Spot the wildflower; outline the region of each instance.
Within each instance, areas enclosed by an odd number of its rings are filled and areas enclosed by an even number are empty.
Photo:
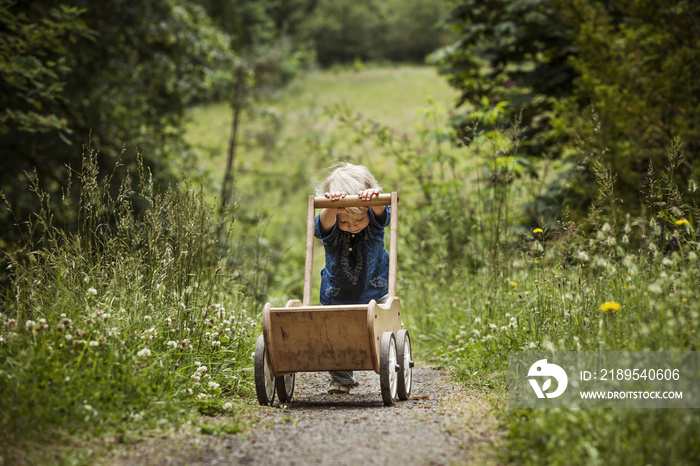
[[[208,383],[208,387],[213,390],[215,390],[219,389],[220,385],[217,382],[211,381]]]
[[[95,288],[91,287],[87,290],[87,293],[92,296],[96,296],[97,294],[97,290]]]
[[[203,393],[201,393],[198,395],[198,399],[202,400],[207,398],[207,394]]]
[[[99,346],[99,342],[95,340],[91,340],[93,341],[90,341],[89,346],[94,347],[95,347]]]
[[[543,230],[540,228],[535,228],[533,231],[534,235],[535,234],[543,233]]]
[[[513,281],[511,283],[510,281],[510,285],[511,287],[515,287],[517,286],[517,282]]]
[[[684,219],[680,219],[675,221],[675,224],[680,226],[681,225],[690,225],[690,223],[688,220]]]
[[[188,388],[185,390],[188,395],[191,395],[193,392],[194,391],[190,388]]]
[[[196,371],[198,373],[206,373],[208,369],[207,368],[206,366],[199,366]]]
[[[36,322],[35,322],[31,320],[27,320],[25,323],[26,328],[28,331],[32,331],[34,330],[36,326]]]
[[[168,341],[167,344],[168,347],[175,348],[179,345],[178,344],[176,341]]]
[[[66,334],[65,337],[65,339],[69,341],[72,340],[72,335],[70,334]]]
[[[481,319],[480,317],[476,317],[474,320],[475,325],[476,324],[480,324],[481,323]]]
[[[231,402],[228,402],[223,405],[223,409],[228,411],[232,409],[233,405]]]
[[[619,311],[621,308],[620,304],[616,302],[610,301],[606,301],[608,302],[605,302],[600,306],[600,310],[604,312],[613,311]]]
[[[42,319],[44,318],[40,319],[39,318],[38,325],[39,330],[44,330],[48,329],[48,325],[46,319]]]
[[[151,356],[151,351],[149,348],[145,348],[141,350],[137,353],[138,358],[139,357],[143,357],[145,358]]]
[[[201,362],[197,360],[194,363],[194,365],[198,367],[201,366]]]

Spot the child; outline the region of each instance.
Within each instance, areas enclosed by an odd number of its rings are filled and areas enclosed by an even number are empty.
[[[373,300],[381,303],[387,300],[389,257],[384,245],[384,229],[390,222],[390,208],[383,206],[370,207],[324,208],[316,218],[314,235],[322,240],[325,251],[325,266],[321,274],[320,302],[324,305],[357,304],[365,304]],[[381,193],[378,183],[366,167],[347,163],[337,167],[321,185],[320,190],[328,199],[341,199],[349,193],[356,193],[360,199],[369,200]],[[358,385],[353,376],[352,371],[330,371],[331,381],[328,393],[349,393],[351,388]]]

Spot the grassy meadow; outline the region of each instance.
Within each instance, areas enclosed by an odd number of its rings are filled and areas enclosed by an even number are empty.
[[[83,193],[79,206],[48,199],[29,227],[40,233],[42,240],[11,260],[12,286],[5,291],[0,328],[0,450],[10,463],[24,459],[27,444],[102,436],[127,441],[145,432],[185,429],[207,433],[233,433],[245,428],[245,410],[255,409],[250,356],[263,302],[301,298],[306,198],[331,164],[343,160],[366,163],[386,189],[402,193],[398,291],[418,362],[448,368],[459,383],[483,392],[491,401],[505,435],[495,448],[503,461],[518,464],[694,464],[700,463],[700,417],[696,410],[568,409],[506,411],[507,354],[527,350],[634,350],[695,351],[700,339],[700,304],[697,224],[700,213],[691,193],[677,192],[667,172],[685,156],[681,146],[669,147],[668,165],[649,173],[643,216],[630,216],[615,199],[613,177],[601,167],[599,206],[581,221],[524,218],[521,207],[537,195],[541,183],[521,172],[516,131],[510,128],[480,133],[457,148],[449,143],[448,110],[456,95],[431,69],[418,67],[372,68],[316,72],[293,84],[287,92],[246,111],[236,166],[235,204],[220,221],[215,214],[231,121],[230,109],[224,104],[193,109],[188,137],[201,153],[200,169],[184,189],[155,192],[145,170],[138,171],[132,184],[97,177],[95,155],[89,153],[78,180]],[[65,235],[53,226],[53,213],[66,209],[78,210],[85,226],[77,235]],[[543,178],[555,176],[543,161],[531,160],[532,169]]]

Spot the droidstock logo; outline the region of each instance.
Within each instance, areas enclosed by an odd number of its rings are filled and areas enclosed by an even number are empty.
[[[549,377],[543,384],[541,389],[536,379],[528,379],[538,398],[555,398],[561,395],[566,389],[568,382],[568,378],[566,372],[558,365],[547,362],[547,359],[541,359],[533,364],[530,368],[528,373],[528,377]],[[551,393],[547,393],[552,381],[552,377],[557,380],[557,387],[555,391]]]

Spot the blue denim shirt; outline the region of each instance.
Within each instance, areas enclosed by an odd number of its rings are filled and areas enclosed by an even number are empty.
[[[372,300],[380,301],[388,292],[389,257],[384,245],[384,228],[390,224],[390,207],[386,206],[386,220],[380,225],[372,209],[368,209],[369,225],[359,233],[355,234],[341,230],[336,223],[328,234],[323,236],[320,230],[320,214],[315,218],[315,236],[321,239],[325,250],[325,267],[321,273],[320,302],[324,305],[347,304],[365,304]]]

